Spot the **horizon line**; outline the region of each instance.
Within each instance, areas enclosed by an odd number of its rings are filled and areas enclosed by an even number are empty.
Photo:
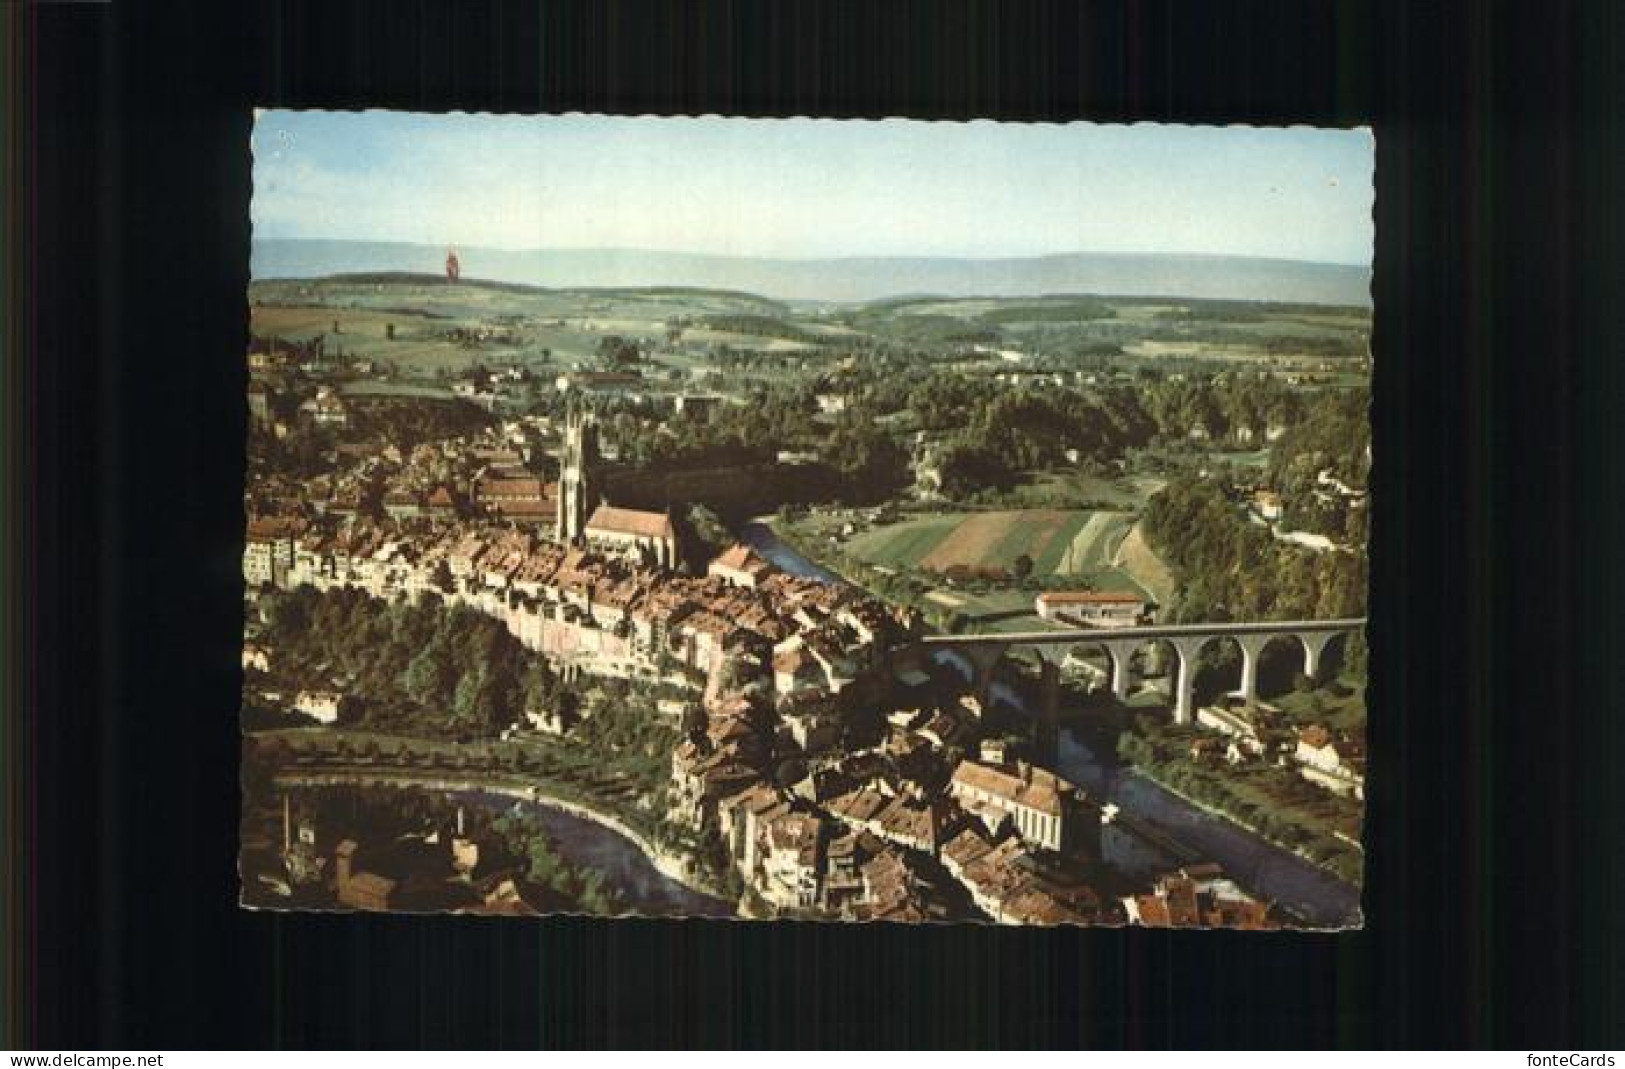
[[[474,249],[507,254],[558,252],[667,255],[724,260],[749,260],[791,263],[837,263],[867,260],[927,260],[977,262],[1015,260],[1038,260],[1074,256],[1161,257],[1203,259],[1243,259],[1278,263],[1374,270],[1374,263],[1331,260],[1313,260],[1239,252],[1139,251],[1074,249],[1047,252],[986,254],[870,253],[839,256],[795,256],[693,251],[642,246],[587,245],[523,246],[519,247],[476,244],[439,243],[393,238],[317,237],[315,236],[251,235],[251,242],[294,242],[397,245],[429,249],[457,250]]]

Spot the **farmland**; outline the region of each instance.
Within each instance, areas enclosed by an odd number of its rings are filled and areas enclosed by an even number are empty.
[[[1366,376],[1366,309],[1271,303],[1069,294],[1020,297],[908,297],[847,304],[773,299],[737,291],[686,287],[557,288],[422,275],[374,273],[256,281],[250,290],[251,330],[262,347],[295,346],[316,357],[273,377],[284,418],[312,395],[310,376],[324,379],[363,415],[383,405],[465,400],[500,418],[556,414],[563,405],[585,402],[599,411],[617,460],[646,474],[694,465],[756,464],[765,490],[750,500],[753,511],[785,507],[784,534],[838,571],[853,569],[890,596],[915,600],[925,593],[1095,589],[1140,592],[1161,609],[1177,613],[1185,593],[1139,524],[1150,503],[1175,479],[1213,478],[1244,486],[1277,479],[1276,444],[1340,378]],[[693,393],[722,400],[731,419],[672,420],[672,396]],[[585,380],[592,371],[620,373],[621,382],[595,386]],[[1314,486],[1298,486],[1292,494],[1312,501]]]
[[[1044,630],[1050,626],[1035,615],[1034,597],[1041,589],[1096,589],[1136,594],[1157,605],[1170,603],[1175,585],[1167,567],[1145,543],[1135,513],[1117,510],[1050,508],[865,515],[864,510],[818,511],[774,526],[791,541],[844,573],[880,583],[894,595],[911,600],[946,630],[979,632]],[[1033,563],[1028,572],[1018,562],[1023,556]]]
[[[1135,298],[1081,297],[891,300],[844,306],[785,302],[732,291],[660,287],[617,289],[562,289],[469,280],[449,284],[431,275],[374,274],[256,281],[250,289],[254,332],[300,342],[323,335],[336,353],[388,362],[405,376],[427,376],[464,370],[482,361],[532,365],[592,363],[604,338],[615,335],[638,343],[653,368],[692,373],[723,348],[814,361],[869,347],[901,346],[951,350],[974,363],[999,364],[1002,353],[1019,362],[1094,347],[1131,363],[1226,362],[1282,369],[1321,367],[1324,359],[1363,353],[1368,313],[1354,309],[1307,310],[1291,305],[1235,306],[1228,302],[1153,302]],[[455,336],[460,331],[493,329],[476,342]]]
[[[716,346],[786,353],[817,349],[788,335],[800,334],[785,305],[751,295],[669,288],[589,291],[559,290],[475,281],[448,284],[427,276],[351,276],[318,280],[257,281],[252,288],[251,326],[256,333],[300,342],[323,336],[334,351],[351,357],[386,361],[408,376],[462,371],[478,363],[561,364],[596,361],[601,340],[612,335],[628,338],[651,350],[661,347],[669,365],[687,367],[689,351],[705,352]],[[670,345],[673,325],[681,321],[684,346]],[[841,327],[810,329],[807,337],[829,330],[832,340],[840,338]],[[457,336],[459,331],[486,331],[478,342]]]
[[[1080,575],[1111,563],[1118,546],[1133,520],[1129,514],[1120,512],[1047,509],[971,513],[947,513],[876,528],[853,539],[847,551],[867,563],[945,573],[954,568],[1009,570],[1023,555],[1031,561],[1033,575]]]

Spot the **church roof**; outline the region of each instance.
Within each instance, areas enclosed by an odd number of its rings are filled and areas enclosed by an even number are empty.
[[[600,505],[593,513],[585,526],[589,533],[594,531],[651,538],[675,539],[675,531],[670,516],[664,513],[650,512]]]

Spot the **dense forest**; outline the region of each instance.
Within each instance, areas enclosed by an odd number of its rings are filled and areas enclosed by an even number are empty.
[[[1151,370],[1074,387],[1039,378],[1028,388],[992,389],[986,376],[918,368],[893,373],[872,369],[843,371],[820,386],[810,381],[758,385],[744,405],[730,406],[709,419],[680,416],[664,420],[647,407],[623,403],[604,413],[607,433],[619,446],[621,460],[637,471],[662,473],[711,468],[755,469],[773,465],[780,451],[813,452],[827,468],[805,494],[787,494],[784,501],[837,500],[851,505],[882,501],[913,481],[910,439],[917,431],[932,440],[943,494],[964,501],[986,491],[1006,491],[1035,471],[1115,463],[1134,450],[1200,439],[1231,448],[1258,449],[1272,438],[1269,482],[1299,504],[1296,528],[1362,542],[1363,520],[1335,502],[1312,505],[1307,489],[1321,470],[1333,470],[1351,487],[1363,486],[1366,467],[1368,390],[1301,391],[1270,375],[1237,371],[1170,376]],[[836,417],[818,417],[815,398],[821,389],[838,392],[848,403]]]
[[[1361,388],[1332,391],[1316,395],[1315,403],[1305,407],[1300,418],[1288,424],[1272,450],[1269,471],[1271,485],[1285,493],[1300,491],[1314,483],[1318,472],[1328,469],[1353,488],[1364,488],[1369,467],[1370,419],[1370,388]]]
[[[1217,481],[1184,476],[1172,482],[1149,502],[1144,519],[1146,533],[1157,552],[1174,570],[1180,588],[1170,622],[1257,619],[1327,619],[1360,616],[1366,612],[1367,557],[1363,547],[1349,551],[1313,552],[1274,541],[1266,528],[1246,522]],[[1356,671],[1364,666],[1364,640],[1357,635],[1349,643],[1345,663]]]
[[[381,601],[357,590],[318,591],[304,587],[264,601],[262,640],[274,647],[274,672],[300,680],[330,679],[359,701],[349,725],[429,738],[483,737],[498,734],[526,708],[574,710],[575,696],[560,684],[543,658],[526,650],[500,623],[467,607],[448,608],[433,598],[416,605]]]

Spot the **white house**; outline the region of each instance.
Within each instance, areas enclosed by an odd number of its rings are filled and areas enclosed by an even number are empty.
[[[1339,744],[1322,725],[1313,725],[1300,732],[1293,758],[1300,764],[1302,776],[1312,782],[1340,794],[1353,794],[1358,798],[1363,798],[1363,773],[1354,760],[1359,748],[1348,742]]]
[[[819,817],[805,813],[786,813],[767,823],[762,830],[761,874],[758,889],[764,899],[781,908],[811,908],[818,900],[821,842],[823,835],[823,822]]]
[[[1088,627],[1130,627],[1141,623],[1146,614],[1146,604],[1143,598],[1136,595],[1118,592],[1081,591],[1077,592],[1044,592],[1036,596],[1036,613],[1043,620]]]
[[[295,699],[294,709],[324,724],[331,724],[337,721],[344,705],[344,695],[334,691],[305,690],[300,692]]]
[[[722,579],[732,585],[754,590],[771,571],[771,565],[760,557],[752,548],[743,544],[735,544],[710,563],[707,570],[709,576]]]

